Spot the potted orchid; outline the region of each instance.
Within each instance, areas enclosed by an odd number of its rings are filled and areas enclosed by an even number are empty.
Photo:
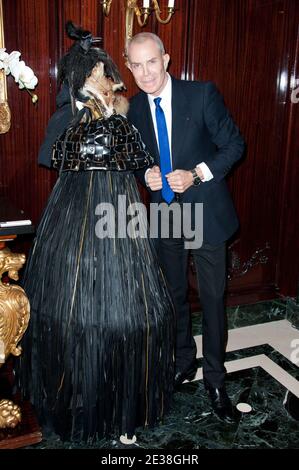
[[[30,94],[32,98],[32,102],[35,103],[38,99],[37,95],[31,93],[30,90],[34,89],[38,82],[38,80],[31,68],[26,65],[24,61],[20,60],[21,53],[18,51],[14,51],[9,54],[7,53],[5,48],[0,48],[0,70],[4,69],[5,75],[11,74],[14,78],[16,83],[18,83],[20,89],[25,89]]]

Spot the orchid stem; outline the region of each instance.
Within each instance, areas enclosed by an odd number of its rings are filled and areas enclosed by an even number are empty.
[[[31,97],[33,105],[34,104],[38,101],[38,97],[37,95],[32,93],[25,85],[24,82],[22,82],[19,78],[19,82],[24,86],[24,88],[29,94]]]

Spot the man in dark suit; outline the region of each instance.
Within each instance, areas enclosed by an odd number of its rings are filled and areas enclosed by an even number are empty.
[[[150,193],[152,202],[167,201],[169,208],[178,203],[183,208],[185,203],[191,203],[193,225],[196,204],[203,204],[203,242],[201,246],[193,250],[203,315],[203,374],[205,386],[209,393],[213,409],[220,418],[227,421],[233,421],[233,409],[224,384],[226,370],[224,366],[225,346],[225,319],[223,298],[226,280],[226,242],[237,229],[238,221],[225,179],[233,164],[241,158],[244,148],[243,140],[214,84],[210,82],[196,82],[177,80],[167,73],[169,58],[159,37],[151,33],[139,33],[128,42],[127,63],[141,92],[132,98],[128,117],[139,130],[146,146],[155,159],[156,165],[142,175]],[[187,265],[188,251],[185,247],[185,239],[183,231],[180,238],[173,236],[165,238],[160,233],[157,245],[158,255],[166,276],[173,298],[177,316],[176,364],[175,385],[179,385],[185,380],[192,380],[196,372],[196,346],[191,330],[190,308],[187,299]],[[175,225],[175,220],[170,218],[170,226]]]

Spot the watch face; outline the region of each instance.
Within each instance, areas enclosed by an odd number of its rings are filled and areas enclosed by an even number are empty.
[[[193,184],[194,186],[198,186],[201,182],[200,178],[197,174],[196,170],[195,169],[192,171],[193,179]]]

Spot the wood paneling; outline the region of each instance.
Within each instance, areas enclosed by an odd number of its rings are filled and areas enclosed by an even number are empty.
[[[51,172],[38,168],[36,161],[38,150],[43,138],[46,125],[50,115],[51,95],[51,83],[49,71],[51,57],[49,35],[51,26],[49,22],[50,11],[48,2],[35,0],[12,0],[3,2],[5,41],[7,51],[20,50],[21,58],[32,68],[40,80],[36,92],[39,97],[38,103],[33,106],[30,96],[23,90],[19,90],[11,75],[7,77],[8,91],[8,99],[12,115],[12,123],[10,131],[6,134],[0,136],[0,191],[11,198],[15,204],[24,209],[36,222],[40,216],[41,211],[48,197],[52,182]]]
[[[290,97],[298,76],[298,58],[299,42],[298,35],[299,1],[293,0],[176,0],[176,11],[169,25],[160,25],[152,14],[145,30],[159,34],[171,56],[170,72],[176,77],[185,79],[213,80],[219,88],[247,143],[246,155],[228,179],[240,219],[240,229],[231,241],[229,253],[229,293],[234,301],[239,301],[241,293],[244,301],[274,296],[278,293],[295,296],[299,279],[298,190],[298,103],[291,103]],[[117,63],[126,84],[128,97],[138,91],[123,59],[125,19],[125,0],[113,0],[110,16],[104,19],[100,0],[3,0],[6,47],[8,51],[20,50],[26,63],[32,67],[39,79],[36,91],[40,99],[34,107],[28,94],[19,90],[12,77],[8,77],[8,93],[12,116],[12,127],[8,134],[0,136],[0,191],[21,207],[37,222],[56,178],[55,173],[38,167],[36,159],[48,119],[55,109],[57,64],[59,59],[71,43],[64,33],[65,20],[70,19],[103,38],[103,45]],[[135,20],[134,33],[141,29]],[[194,279],[191,274],[191,285],[195,289]],[[161,5],[166,5],[167,1],[161,0]]]
[[[299,207],[299,122],[299,30],[298,22],[299,12],[299,2],[294,2],[293,14],[289,19],[288,25],[289,37],[288,44],[289,44],[286,67],[287,75],[287,84],[286,103],[287,107],[286,132],[285,131],[286,138],[282,158],[282,168],[279,186],[282,190],[281,195],[279,234],[276,277],[276,282],[282,293],[289,295],[296,295],[299,301]],[[291,98],[293,92],[293,101]]]

